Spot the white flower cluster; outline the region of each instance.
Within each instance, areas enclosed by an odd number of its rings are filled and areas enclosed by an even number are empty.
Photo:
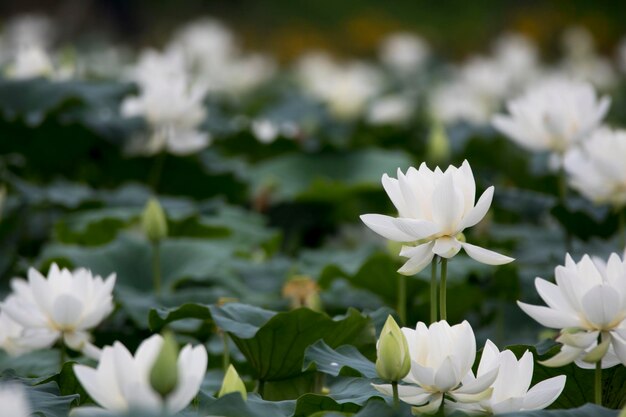
[[[451,326],[445,321],[438,321],[428,326],[422,322],[418,323],[415,329],[401,328],[408,347],[406,354],[410,359],[410,369],[398,387],[399,399],[413,406],[414,413],[434,414],[442,407],[449,411],[459,410],[472,414],[496,414],[519,411],[542,409],[554,402],[564,389],[566,376],[551,377],[530,388],[534,365],[533,355],[527,350],[519,360],[511,350],[499,351],[495,344],[488,340],[485,344],[476,374],[472,369],[476,356],[476,342],[473,330],[467,321]],[[393,393],[392,386],[388,384],[374,384],[375,389],[390,397]]]

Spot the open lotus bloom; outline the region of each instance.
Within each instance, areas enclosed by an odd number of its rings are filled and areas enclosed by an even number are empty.
[[[428,265],[435,255],[445,258],[452,258],[463,248],[470,257],[485,264],[498,265],[512,262],[514,259],[468,243],[461,236],[462,231],[480,222],[487,212],[492,202],[494,187],[489,187],[475,204],[475,183],[472,171],[468,162],[464,161],[461,167],[457,168],[451,165],[443,172],[437,167],[433,172],[424,163],[417,169],[410,167],[405,175],[398,168],[398,179],[392,179],[385,173],[382,178],[382,185],[399,213],[399,218],[377,214],[366,214],[361,216],[361,220],[373,231],[390,240],[411,243],[402,247],[400,255],[410,259],[397,271],[405,275],[412,275],[418,273]]]
[[[0,386],[0,417],[29,417],[31,414],[30,406],[23,388],[22,386],[15,383],[2,383]]]
[[[491,392],[489,388],[494,382],[498,374],[497,366],[475,377],[472,371],[476,353],[476,343],[473,331],[469,323],[465,321],[457,325],[451,326],[445,321],[438,321],[428,327],[422,322],[418,323],[415,330],[408,328],[402,328],[408,344],[411,361],[411,367],[407,376],[402,380],[405,384],[398,386],[400,399],[409,404],[415,405],[414,410],[421,413],[435,413],[441,405],[445,395],[456,402],[474,402],[488,397]],[[387,384],[373,386],[386,395],[392,396],[392,386]]]
[[[209,134],[198,129],[206,115],[203,100],[207,89],[192,81],[181,55],[172,53],[159,54],[151,50],[144,54],[131,75],[141,87],[141,95],[127,98],[121,104],[121,113],[128,117],[142,117],[147,121],[150,131],[148,137],[139,137],[131,145],[129,151],[133,153],[153,154],[165,150],[174,154],[183,155],[194,153],[209,145]]]
[[[60,338],[71,349],[82,351],[85,355],[95,358],[99,356],[99,349],[90,343],[89,330],[95,327],[113,311],[112,292],[116,278],[114,273],[105,280],[85,269],[81,268],[72,272],[66,269],[59,269],[56,264],[52,264],[47,278],[31,267],[28,272],[28,280],[13,279],[11,285],[13,292],[1,305],[2,311],[26,330],[25,337],[36,334],[49,341],[49,347]],[[40,338],[37,342],[44,342]]]
[[[0,348],[12,356],[17,356],[31,351],[50,347],[58,338],[57,333],[47,328],[35,329],[27,329],[12,319],[5,312],[0,312]]]
[[[111,415],[137,410],[159,413],[176,413],[186,408],[198,392],[205,375],[208,361],[206,349],[201,345],[195,346],[187,345],[181,350],[177,360],[177,384],[169,394],[162,396],[151,386],[150,375],[165,340],[159,335],[154,335],[141,343],[133,356],[124,345],[118,342],[104,348],[97,369],[82,365],[73,366],[76,376],[85,390],[100,407],[80,407],[73,410],[72,416]]]
[[[576,365],[590,369],[596,361],[602,360],[602,368],[608,368],[620,363],[626,364],[626,264],[617,254],[612,253],[607,262],[585,255],[578,264],[567,254],[564,266],[557,266],[555,270],[556,284],[537,277],[534,284],[540,296],[548,306],[531,305],[517,301],[520,308],[543,326],[556,329],[562,329],[557,341],[563,344],[560,353],[543,363],[549,366],[561,366],[576,361]]]
[[[575,148],[567,152],[564,159],[564,167],[568,175],[570,185],[588,199],[598,204],[610,204],[616,207],[623,207],[626,203],[626,163],[626,131],[601,128],[593,132],[591,136],[583,142],[579,148]]]
[[[562,154],[582,140],[596,128],[605,116],[610,106],[610,97],[598,98],[594,89],[591,84],[562,78],[547,79],[533,86],[521,96],[508,102],[506,107],[510,115],[497,115],[493,117],[492,122],[493,126],[520,146],[533,151],[550,151]]]
[[[510,350],[499,351],[495,344],[488,340],[485,345],[477,372],[478,378],[498,368],[498,375],[491,387],[491,395],[479,401],[470,403],[447,403],[449,408],[461,410],[467,413],[494,414],[542,409],[550,405],[559,397],[565,386],[566,377],[562,375],[550,378],[540,382],[530,389],[534,366],[533,355],[527,350],[519,360]]]

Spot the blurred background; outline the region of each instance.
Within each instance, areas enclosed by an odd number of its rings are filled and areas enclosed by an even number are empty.
[[[0,14],[6,23],[13,16],[26,13],[40,13],[61,22],[55,39],[59,42],[83,42],[92,37],[101,37],[138,46],[165,44],[171,32],[183,23],[207,15],[216,17],[233,28],[240,36],[246,47],[271,52],[282,60],[293,59],[305,50],[322,48],[341,53],[372,55],[383,37],[391,32],[409,30],[418,32],[441,54],[449,58],[462,58],[469,54],[484,49],[495,36],[502,32],[518,32],[537,42],[546,57],[555,57],[563,30],[576,26],[584,27],[593,34],[598,50],[610,54],[623,33],[623,17],[626,12],[626,3],[618,1],[604,0],[591,2],[583,0],[562,1],[558,0],[507,0],[449,1],[443,2],[402,0],[384,3],[376,0],[321,0],[313,2],[305,0],[283,0],[261,1],[250,0],[218,1],[188,0],[183,1],[119,0],[70,0],[60,1],[26,0],[22,1],[4,1],[0,3]]]

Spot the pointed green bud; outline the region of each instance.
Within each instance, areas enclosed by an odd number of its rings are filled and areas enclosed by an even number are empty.
[[[435,163],[443,162],[449,159],[451,151],[450,150],[450,143],[443,124],[442,122],[435,120],[432,125],[428,139],[427,150],[427,158]]]
[[[231,364],[228,369],[226,373],[220,390],[218,394],[218,398],[230,393],[239,392],[244,400],[248,399],[247,398],[247,393],[246,388],[244,384],[233,365]]]
[[[168,236],[168,229],[166,216],[158,200],[154,198],[150,198],[147,203],[144,209],[141,220],[142,228],[146,236],[151,242],[156,243]]]
[[[383,379],[390,381],[399,381],[407,375],[410,369],[411,364],[408,346],[405,336],[391,315],[387,319],[387,320],[381,332],[377,345],[377,352],[376,369],[379,376]]]
[[[170,393],[176,388],[178,381],[178,361],[179,347],[172,333],[167,331],[163,336],[163,343],[160,351],[150,372],[150,381],[151,385],[162,397],[166,397]]]

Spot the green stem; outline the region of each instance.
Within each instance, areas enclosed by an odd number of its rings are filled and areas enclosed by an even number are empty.
[[[397,284],[397,310],[400,320],[403,324],[407,324],[406,317],[406,306],[407,302],[406,297],[407,299],[406,292],[406,276],[399,274]]]
[[[160,180],[164,165],[165,160],[167,155],[166,151],[162,151],[157,155],[155,156],[153,165],[150,171],[149,178],[149,182],[148,182],[151,187],[156,193]]]
[[[564,169],[563,157],[561,157],[561,166],[559,172],[558,182],[559,188],[559,201],[562,206],[566,208],[567,188],[567,178],[565,168]],[[565,234],[565,242],[566,252],[570,253],[572,250],[573,238],[570,232],[565,225],[563,226]]]
[[[447,320],[447,299],[446,301],[447,293],[446,285],[447,273],[447,258],[441,258],[441,268],[440,285],[440,289],[439,293],[440,297],[440,320]]]
[[[437,321],[437,268],[438,256],[434,256],[431,265],[431,272],[430,295],[430,322],[433,323]]]
[[[152,263],[153,281],[154,291],[157,296],[161,294],[161,275],[160,252],[160,242],[155,242],[152,246]]]
[[[398,389],[398,382],[396,381],[392,381],[393,399],[393,403],[394,409],[398,409],[400,405]]]
[[[257,392],[262,399],[264,395],[264,391],[265,381],[260,379],[259,378],[257,388]]]
[[[60,370],[62,370],[65,363],[67,359],[67,348],[64,342],[63,341],[63,335],[62,335],[60,343]]]
[[[618,232],[619,236],[620,248],[622,249],[626,247],[626,243],[625,226],[626,221],[623,207],[618,208]]]
[[[227,332],[222,332],[223,348],[223,368],[225,373],[228,370],[230,363],[229,337]]]
[[[594,397],[595,404],[602,405],[602,360],[601,360],[597,362],[596,361],[595,374]]]

